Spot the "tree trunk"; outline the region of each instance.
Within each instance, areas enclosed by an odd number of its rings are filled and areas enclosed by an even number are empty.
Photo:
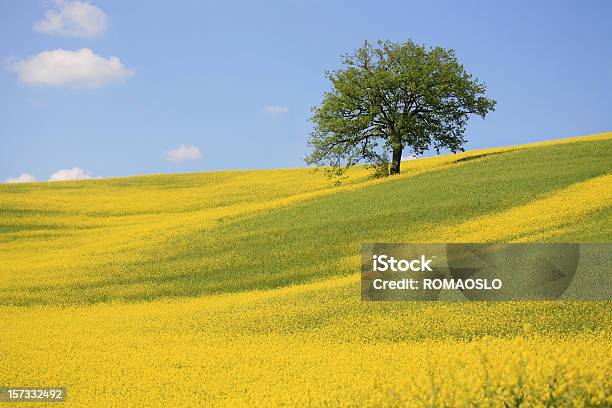
[[[390,175],[399,174],[400,174],[401,159],[402,155],[403,147],[401,144],[398,144],[393,146],[393,150],[392,155],[393,155],[390,169]]]

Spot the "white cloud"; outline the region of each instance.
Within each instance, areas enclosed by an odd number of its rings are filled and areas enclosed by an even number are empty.
[[[272,115],[270,116],[283,114],[288,112],[288,107],[286,106],[274,105],[264,105],[262,109],[262,113],[266,115]]]
[[[108,23],[106,14],[100,9],[87,1],[71,0],[54,0],[52,9],[47,11],[44,19],[39,21],[34,24],[33,29],[38,32],[56,36],[75,37],[94,37],[99,35],[106,31]]]
[[[74,167],[71,169],[61,169],[57,171],[50,176],[49,181],[53,182],[55,181],[78,180],[91,179],[93,178],[91,174],[87,173],[82,169],[78,167]]]
[[[165,155],[165,159],[169,161],[177,162],[191,160],[198,160],[202,158],[201,152],[197,147],[190,145],[185,145],[181,144],[178,148],[167,151]]]
[[[5,181],[8,183],[18,183],[37,182],[36,178],[32,175],[28,173],[24,173],[19,176],[14,178],[10,177]]]
[[[58,49],[50,51],[45,51],[23,60],[13,59],[6,60],[8,68],[16,72],[23,83],[38,86],[60,86],[72,88],[96,88],[112,82],[119,81],[132,74],[117,57],[113,56],[106,58],[93,53],[91,49],[85,48],[76,51]]]
[[[415,155],[414,154],[407,156],[403,156],[401,159],[401,161],[406,161],[418,159],[419,158]]]

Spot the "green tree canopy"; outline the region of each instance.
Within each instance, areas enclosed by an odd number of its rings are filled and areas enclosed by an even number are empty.
[[[453,50],[438,47],[430,48],[409,41],[402,43],[379,41],[376,47],[367,42],[353,54],[342,56],[343,68],[326,72],[326,76],[331,82],[332,89],[325,93],[321,106],[313,108],[312,119],[314,126],[309,143],[311,150],[305,161],[309,164],[328,166],[334,174],[341,174],[348,167],[361,162],[366,162],[376,166],[384,175],[400,173],[401,158],[405,148],[410,150],[412,154],[419,155],[432,147],[439,151],[445,147],[453,152],[463,151],[465,127],[470,116],[475,115],[483,117],[495,107],[496,102],[485,96],[486,86],[470,75],[458,61]]]

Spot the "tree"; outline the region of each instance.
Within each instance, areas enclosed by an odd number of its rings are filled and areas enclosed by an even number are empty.
[[[401,160],[404,149],[410,148],[413,154],[418,155],[433,147],[439,153],[440,149],[446,148],[453,152],[463,151],[465,127],[470,116],[477,115],[483,117],[494,109],[496,102],[485,97],[486,86],[471,76],[458,61],[452,49],[430,48],[409,41],[402,43],[379,41],[376,48],[367,42],[353,54],[342,56],[343,69],[326,72],[326,77],[331,81],[332,89],[325,93],[321,106],[313,108],[314,127],[309,142],[311,152],[305,159],[308,164],[332,166],[328,169],[334,174],[339,175],[348,167],[364,161],[374,166],[384,175],[400,173]]]

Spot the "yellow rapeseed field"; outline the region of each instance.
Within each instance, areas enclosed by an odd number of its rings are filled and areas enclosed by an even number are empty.
[[[358,246],[363,242],[607,241],[612,235],[612,133],[409,161],[400,177],[370,180],[366,169],[356,168],[340,186],[307,169],[217,172],[74,182],[0,185],[0,317],[4,325],[0,337],[0,386],[66,386],[68,406],[420,406],[425,407],[612,406],[612,310],[610,302],[364,302],[360,300]]]

